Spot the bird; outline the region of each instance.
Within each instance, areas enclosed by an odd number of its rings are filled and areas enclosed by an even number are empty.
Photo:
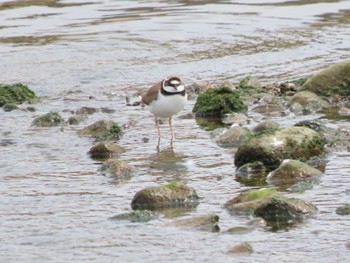
[[[184,84],[180,78],[176,76],[172,76],[162,80],[150,87],[146,93],[141,97],[141,101],[142,105],[147,105],[149,110],[154,116],[155,125],[157,130],[158,138],[158,148],[160,141],[161,135],[159,127],[158,118],[168,118],[168,121],[171,133],[171,146],[173,143],[174,137],[175,137],[172,125],[172,117],[180,112],[184,107],[187,101],[187,93]]]

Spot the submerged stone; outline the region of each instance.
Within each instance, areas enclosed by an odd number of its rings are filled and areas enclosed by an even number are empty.
[[[237,146],[241,144],[249,138],[250,133],[249,129],[240,127],[241,126],[233,125],[226,131],[215,139],[215,141],[219,146],[224,147],[232,147]]]
[[[109,159],[101,166],[100,171],[112,177],[118,182],[124,182],[132,178],[132,176],[134,169],[129,165],[125,161],[116,159]]]
[[[131,203],[132,209],[150,209],[150,210],[166,208],[171,207],[194,206],[198,205],[199,197],[194,189],[186,186],[183,183],[175,181],[165,185],[154,187],[149,187],[141,190],[136,193]]]
[[[29,87],[20,83],[16,83],[18,84],[8,85],[0,84],[0,107],[4,106],[6,104],[14,104],[16,105],[21,104],[24,102],[32,103],[37,102],[38,98],[34,92],[28,88]]]
[[[328,97],[339,96],[350,96],[350,59],[334,64],[320,71],[308,79],[304,84],[302,88],[306,89],[319,95]]]
[[[233,112],[243,112],[247,110],[247,107],[240,98],[239,92],[233,90],[228,87],[222,87],[220,88],[215,88],[209,89],[199,95],[194,106],[193,111],[196,115],[196,117],[215,118],[221,117],[225,114]]]
[[[147,222],[151,220],[159,218],[160,215],[161,214],[155,211],[145,210],[136,210],[138,211],[133,211],[129,213],[119,214],[108,219],[113,220],[127,220],[131,222]]]
[[[350,204],[345,204],[347,205],[344,205],[340,207],[339,206],[336,210],[336,214],[341,215],[350,215]]]
[[[228,252],[228,254],[236,255],[237,254],[246,254],[248,255],[253,253],[253,249],[251,245],[247,242],[244,242],[231,248]]]
[[[197,230],[206,231],[216,232],[220,231],[220,228],[218,224],[219,222],[219,216],[215,214],[211,214],[209,215],[197,216],[195,217],[183,219],[176,220],[176,221],[169,224],[167,225],[170,226],[174,226],[188,228],[192,228]]]
[[[237,181],[247,186],[264,186],[267,184],[266,181],[266,177],[268,173],[268,169],[267,168],[262,162],[258,161],[252,163],[248,163],[243,165],[235,171],[235,176]]]
[[[110,140],[118,140],[120,137],[122,133],[122,129],[120,127],[116,122],[100,120],[86,127],[79,131],[79,135],[94,138],[99,141]]]
[[[57,112],[51,112],[44,115],[38,117],[33,120],[32,125],[32,126],[43,127],[53,127],[57,126],[62,125],[64,124],[64,120],[61,115]]]
[[[252,163],[258,160],[271,169],[277,168],[285,158],[286,159],[307,160],[314,156],[317,156],[325,152],[324,148],[325,142],[323,138],[321,138],[320,134],[306,127],[290,127],[264,133],[260,133],[252,137],[241,145],[236,152],[234,161],[236,166],[239,167],[247,163]]]

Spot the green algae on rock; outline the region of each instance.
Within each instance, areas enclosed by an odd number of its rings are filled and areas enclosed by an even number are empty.
[[[247,110],[247,107],[241,99],[238,92],[231,89],[227,87],[223,87],[219,88],[213,88],[209,89],[202,93],[198,95],[196,102],[194,106],[193,111],[197,117],[213,118],[217,117],[217,118],[221,117],[225,114],[233,112],[243,112]]]
[[[120,137],[122,133],[122,129],[120,127],[116,122],[100,120],[82,129],[78,132],[80,136],[85,136],[89,137],[94,138],[98,141],[111,140],[118,140]]]
[[[180,207],[187,206],[191,207],[193,206],[197,206],[199,198],[196,192],[193,188],[188,187],[180,182],[175,181],[165,185],[154,187],[149,187],[141,190],[136,193],[131,203],[132,209],[148,209],[152,210],[173,207]]]
[[[44,115],[38,117],[33,120],[32,125],[32,126],[41,127],[53,127],[57,126],[62,125],[64,124],[64,120],[59,113],[55,112],[51,112]]]
[[[305,161],[311,158],[311,157],[320,155],[325,152],[325,147],[324,149],[325,142],[321,135],[313,130],[305,127],[289,127],[281,129],[260,133],[253,136],[247,141],[240,145],[234,157],[234,163],[238,168],[244,164],[253,162],[260,161],[270,169],[274,169],[278,167],[284,159],[293,159]]]
[[[16,83],[18,84],[8,85],[0,84],[0,107],[4,106],[6,104],[14,104],[16,105],[21,104],[25,102],[32,103],[37,102],[38,98],[35,93],[31,90],[25,85],[20,83]]]
[[[350,96],[350,61],[349,59],[334,64],[320,71],[308,79],[304,84],[302,88],[315,93],[318,95],[330,97],[335,96]]]

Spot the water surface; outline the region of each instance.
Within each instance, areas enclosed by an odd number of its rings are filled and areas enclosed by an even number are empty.
[[[319,209],[317,216],[289,230],[276,233],[261,228],[243,235],[231,235],[222,233],[231,227],[245,225],[250,218],[230,215],[222,208],[224,203],[249,187],[235,181],[233,158],[235,150],[220,148],[212,140],[209,133],[193,119],[173,119],[177,138],[173,149],[169,149],[167,137],[170,132],[165,124],[161,128],[164,138],[160,150],[156,149],[156,135],[151,114],[141,108],[125,106],[125,95],[137,100],[136,94],[168,75],[179,74],[188,85],[200,80],[219,83],[225,79],[236,83],[247,74],[257,76],[264,84],[308,76],[316,70],[349,57],[350,45],[350,1],[236,1],[232,0],[220,1],[114,1],[110,0],[90,1],[0,1],[0,83],[24,82],[43,98],[34,113],[24,111],[0,112],[0,181],[0,211],[2,219],[0,225],[0,259],[5,262],[205,262],[345,262],[349,255],[349,217],[335,215],[335,208],[349,202],[349,188],[350,170],[348,152],[335,152],[329,156],[325,174],[320,183],[304,193],[286,193],[313,202]],[[195,209],[179,212],[176,219],[212,213],[220,215],[221,233],[212,233],[166,226],[175,215],[167,215],[147,223],[118,222],[107,219],[112,216],[131,211],[130,202],[135,193],[142,188],[165,183],[172,180],[181,180],[197,190],[202,199],[200,205]],[[120,184],[98,172],[101,163],[90,159],[86,153],[94,143],[93,140],[77,137],[77,130],[100,119],[114,120],[121,124],[134,123],[125,133],[119,143],[128,150],[119,157],[137,169],[135,175],[128,183]],[[73,111],[84,106],[114,110],[107,113],[100,111],[79,125],[46,129],[30,127],[33,118],[51,111],[58,111],[67,119]],[[267,117],[256,115],[251,126],[266,118],[274,119],[284,126],[292,125],[302,119],[312,119],[320,116],[307,116]],[[242,242],[249,242],[254,250],[254,254],[238,256],[227,254],[230,249]],[[348,120],[329,120],[331,126],[349,128]],[[190,112],[195,101],[191,99],[182,113]],[[148,143],[141,142],[144,136],[150,139]]]

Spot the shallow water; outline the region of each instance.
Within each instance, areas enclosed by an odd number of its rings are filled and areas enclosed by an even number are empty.
[[[156,135],[151,114],[142,108],[125,106],[125,95],[137,100],[136,94],[167,75],[178,74],[189,84],[199,81],[221,82],[225,79],[234,82],[251,73],[265,83],[304,77],[327,65],[349,57],[350,8],[349,1],[200,1],[94,1],[0,1],[0,69],[1,83],[23,82],[44,98],[36,107],[35,113],[23,111],[0,112],[0,201],[0,257],[2,262],[65,262],[69,261],[122,262],[346,262],[350,252],[345,246],[349,241],[349,217],[336,215],[335,208],[349,202],[349,189],[350,169],[348,152],[335,152],[329,156],[325,174],[320,183],[304,193],[288,193],[293,196],[313,202],[320,211],[315,217],[289,230],[275,233],[259,228],[250,233],[239,235],[224,234],[225,230],[235,226],[244,226],[250,218],[230,215],[222,207],[224,203],[249,187],[235,182],[233,158],[235,149],[220,148],[212,140],[209,132],[192,119],[173,119],[177,138],[173,149],[169,149],[169,130],[166,124],[160,126],[163,134],[160,151],[156,149]],[[175,215],[170,212],[159,219],[144,223],[107,220],[112,216],[130,211],[130,202],[135,193],[145,187],[161,184],[173,180],[182,180],[196,189],[202,200],[196,209],[180,211]],[[118,143],[128,150],[119,157],[137,169],[135,175],[128,183],[120,184],[98,172],[101,164],[89,158],[86,153],[94,143],[93,140],[78,137],[76,131],[100,119],[114,120],[121,124],[133,123]],[[51,111],[58,111],[67,119],[73,111],[83,106],[116,110],[109,113],[102,111],[92,115],[80,125],[54,128],[35,128],[30,125],[35,117]],[[220,217],[221,233],[212,233],[166,226],[175,219],[203,215],[216,212]],[[312,119],[324,116],[308,116],[266,117],[248,112],[255,120],[251,126],[265,118],[274,119],[285,127],[304,119]],[[255,251],[250,255],[229,255],[228,250],[242,242],[249,242]],[[348,119],[328,120],[331,127],[350,127]],[[191,99],[182,114],[190,112],[195,101]],[[141,142],[144,136],[150,139],[148,143]]]

